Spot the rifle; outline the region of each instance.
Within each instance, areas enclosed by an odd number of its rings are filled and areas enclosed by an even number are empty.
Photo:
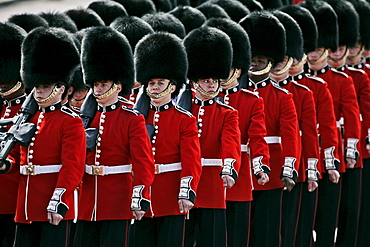
[[[138,94],[137,99],[135,104],[134,109],[140,112],[144,117],[146,119],[148,115],[150,104],[151,101],[149,97],[144,90],[144,86],[142,86]],[[155,130],[153,125],[146,125],[146,127],[150,140],[152,140],[154,133]]]
[[[86,138],[86,145],[87,151],[91,152],[94,148],[96,144],[97,137],[99,133],[99,131],[95,128],[89,128],[90,125],[96,114],[97,108],[97,102],[93,94],[92,90],[91,89],[81,107],[80,116],[83,122],[84,128],[85,128]]]
[[[36,130],[36,125],[32,123],[27,122],[35,114],[39,107],[33,96],[33,90],[28,96],[22,105],[17,115],[12,118],[0,120],[0,125],[6,125],[13,124],[7,132],[0,133],[0,166],[2,166],[15,144],[19,144],[27,147]]]

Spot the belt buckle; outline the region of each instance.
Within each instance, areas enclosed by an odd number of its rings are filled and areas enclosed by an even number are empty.
[[[92,168],[92,175],[98,175],[103,176],[105,175],[103,171],[103,166],[91,166]]]
[[[26,165],[25,167],[26,175],[36,175],[35,172],[35,166],[33,165]]]
[[[155,172],[153,173],[157,174],[160,174],[159,168],[159,164],[155,164],[154,166]]]

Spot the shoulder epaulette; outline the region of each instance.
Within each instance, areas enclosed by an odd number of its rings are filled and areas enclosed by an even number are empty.
[[[307,77],[321,83],[326,83],[325,80],[322,79],[322,78],[315,76],[311,76],[313,75],[306,74]]]
[[[347,78],[349,77],[346,73],[339,71],[333,68],[331,68],[332,71],[343,76]]]
[[[119,98],[118,96],[118,100],[123,103],[134,106],[134,103],[133,102],[128,100],[128,99],[125,98],[120,96]]]
[[[366,68],[369,69],[370,69],[370,64],[365,64]]]
[[[232,110],[234,110],[236,109],[232,107],[219,101],[215,101],[220,105],[223,106]]]
[[[73,117],[79,117],[79,115],[77,114],[71,109],[65,106],[62,106],[61,111]]]
[[[255,92],[245,89],[241,89],[241,91],[252,95],[258,98],[260,98],[260,96]]]
[[[290,92],[284,88],[281,87],[275,83],[271,83],[273,87],[274,87],[282,91],[287,94],[290,94]]]
[[[193,115],[188,111],[181,107],[182,106],[175,105],[175,109],[184,114],[188,115],[189,117],[193,117]]]
[[[295,81],[293,81],[294,85],[295,85],[304,89],[308,91],[311,91],[307,86],[300,84]]]
[[[125,106],[120,107],[124,110],[125,110],[132,113],[136,115],[140,115],[140,112],[132,108],[127,107]]]
[[[364,70],[351,67],[348,67],[348,71],[349,70],[362,73],[363,74],[367,73],[364,71]]]

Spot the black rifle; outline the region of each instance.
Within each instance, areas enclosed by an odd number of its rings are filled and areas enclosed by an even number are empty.
[[[83,122],[84,128],[85,128],[86,138],[86,145],[87,151],[91,152],[95,146],[96,144],[97,137],[99,133],[99,131],[95,128],[91,128],[89,127],[96,114],[97,108],[97,102],[92,92],[92,90],[91,89],[81,107],[80,116]]]

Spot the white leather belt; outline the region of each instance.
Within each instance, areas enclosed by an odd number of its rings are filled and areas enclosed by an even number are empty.
[[[24,166],[20,166],[20,174],[25,175],[35,175],[53,173],[57,173],[61,169],[62,165],[26,165]]]
[[[180,161],[176,163],[164,164],[155,164],[155,174],[159,174],[174,171],[178,171],[182,169]]]
[[[99,165],[100,166],[90,165],[85,165],[85,173],[89,174],[90,175],[97,175],[101,176],[114,174],[131,173],[132,169],[132,165],[130,164],[128,165],[109,166],[105,166]]]
[[[248,144],[241,144],[241,152],[249,152],[249,149]]]
[[[269,144],[274,144],[281,143],[281,137],[279,136],[265,136],[264,138],[268,145]]]
[[[222,166],[223,164],[223,163],[222,159],[207,159],[203,158],[201,159],[202,165],[203,166]]]

